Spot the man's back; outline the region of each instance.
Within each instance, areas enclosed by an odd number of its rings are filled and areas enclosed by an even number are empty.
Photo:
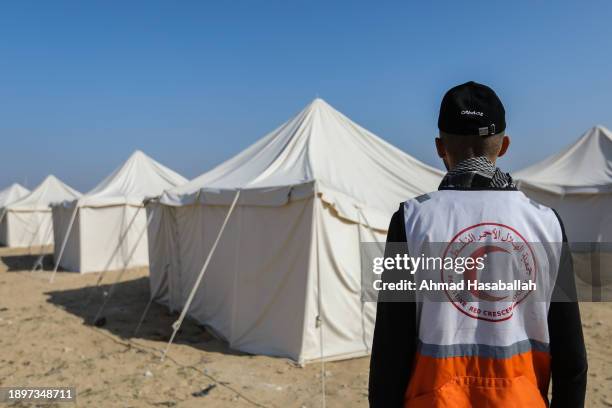
[[[430,193],[403,203],[391,221],[385,257],[393,257],[399,251],[415,256],[449,258],[485,256],[489,259],[482,271],[471,268],[458,277],[453,269],[430,278],[440,282],[477,280],[479,284],[494,282],[493,276],[505,282],[534,280],[536,290],[516,287],[506,290],[446,290],[442,299],[438,293],[430,298],[422,296],[403,302],[379,301],[370,375],[370,404],[374,407],[546,407],[549,382],[553,378],[553,407],[581,407],[583,403],[586,380],[586,358],[578,307],[575,301],[573,271],[561,221],[553,210],[532,201],[512,186],[504,189],[471,189],[464,186]],[[415,275],[417,286],[430,279],[429,269]],[[564,291],[566,301],[560,303],[555,293]]]
[[[517,407],[543,407],[550,375],[549,335],[546,320],[553,285],[558,271],[563,231],[553,211],[531,201],[519,191],[505,190],[474,191],[442,190],[404,203],[404,219],[409,253],[451,259],[483,257],[486,261],[480,271],[475,267],[460,274],[454,269],[443,270],[441,276],[433,277],[444,282],[464,282],[464,290],[445,290],[446,298],[423,299],[419,302],[417,351],[411,381],[406,393],[406,405],[471,407],[473,399],[484,406]],[[536,289],[519,287],[503,290],[479,290],[476,284],[515,284],[517,280],[521,282],[534,281]],[[424,271],[416,279],[427,282],[432,271]],[[476,288],[470,289],[468,283]]]

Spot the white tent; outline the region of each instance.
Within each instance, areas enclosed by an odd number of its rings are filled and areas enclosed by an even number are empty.
[[[165,192],[159,200],[150,202],[147,207],[156,214],[149,228],[151,289],[153,299],[175,310],[182,309],[238,190],[239,198],[189,311],[190,315],[227,341],[232,348],[252,353],[287,357],[301,363],[315,359],[337,359],[368,354],[370,347],[376,304],[361,302],[360,241],[384,241],[391,215],[405,199],[436,189],[441,177],[441,172],[418,161],[356,124],[322,100],[316,99],[296,116],[236,156],[183,186]],[[323,322],[323,332],[317,327]]]
[[[12,202],[4,207],[4,216],[2,220],[1,237],[2,243],[10,247],[27,247],[53,244],[53,235],[50,206],[65,200],[71,200],[80,197],[80,193],[63,183],[53,175],[49,175],[44,181],[31,192],[17,200]]]
[[[56,261],[67,270],[79,271],[82,273],[148,265],[148,246],[145,232],[147,219],[143,206],[143,200],[161,194],[164,190],[185,183],[187,180],[175,172],[155,161],[140,151],[135,151],[122,166],[118,168],[92,190],[77,200],[53,207],[53,219],[56,244],[54,254]]]
[[[17,183],[13,183],[12,185],[0,191],[0,208],[4,208],[9,204],[25,196],[31,192],[24,187]]]
[[[557,210],[563,220],[569,240],[576,243],[599,242],[612,242],[612,133],[603,126],[596,126],[588,131],[573,144],[556,154],[540,162],[514,174],[520,189],[535,200],[543,203]]]
[[[4,218],[6,214],[6,206],[15,201],[25,196],[30,193],[30,191],[17,183],[13,183],[12,185],[0,191],[0,244],[6,245],[7,239],[7,235],[6,223],[4,222]]]

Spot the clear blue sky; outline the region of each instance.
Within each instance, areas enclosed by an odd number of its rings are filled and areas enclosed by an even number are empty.
[[[471,79],[491,85],[505,102],[513,147],[501,164],[512,171],[546,157],[574,140],[595,123],[612,127],[612,5],[609,1],[567,2],[465,1],[437,2],[248,1],[17,1],[0,3],[0,186],[25,179],[30,188],[51,172],[81,190],[89,190],[137,147],[190,178],[227,159],[280,124],[319,95],[354,120],[423,161],[439,166],[433,147],[439,101],[448,87]]]

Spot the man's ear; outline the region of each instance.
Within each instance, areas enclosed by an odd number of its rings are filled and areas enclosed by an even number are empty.
[[[438,155],[440,158],[445,159],[447,154],[446,151],[442,138],[438,137],[436,137],[435,140],[436,147]]]
[[[500,157],[502,157],[506,152],[510,144],[510,137],[506,135],[503,136],[501,147],[497,156]]]

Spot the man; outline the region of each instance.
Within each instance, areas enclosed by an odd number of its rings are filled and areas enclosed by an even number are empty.
[[[426,300],[400,301],[380,293],[370,367],[369,397],[370,407],[440,407],[458,408],[477,407],[548,407],[548,387],[552,378],[551,408],[584,406],[587,363],[570,255],[566,248],[560,249],[560,243],[567,240],[560,220],[554,211],[531,200],[517,190],[510,175],[495,166],[496,159],[506,153],[511,140],[505,134],[505,110],[495,91],[473,81],[451,88],[442,99],[438,123],[439,135],[435,142],[438,153],[448,170],[437,191],[402,203],[390,222],[385,256],[392,257],[400,252],[419,255],[428,242],[464,242],[471,245],[480,238],[485,244],[480,253],[497,250],[496,258],[521,250],[521,267],[528,273],[539,273],[539,281],[544,287],[535,292],[515,292],[515,302],[500,301],[507,297],[477,291],[449,296],[446,302]],[[533,243],[551,243],[548,258],[535,260]],[[383,280],[395,279],[391,271],[384,271]],[[509,250],[504,249],[501,241],[512,242]],[[522,301],[530,297],[540,296],[537,301]],[[478,272],[470,271],[473,278]]]

